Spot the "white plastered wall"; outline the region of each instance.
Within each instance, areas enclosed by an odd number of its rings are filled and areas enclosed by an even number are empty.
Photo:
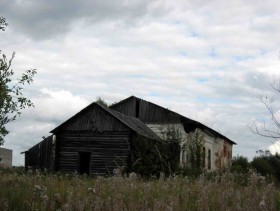
[[[12,167],[12,150],[3,148],[0,148],[0,166],[8,167]]]
[[[221,167],[228,167],[231,161],[231,159],[232,145],[222,139],[218,137],[216,137],[210,132],[205,130],[197,129],[195,130],[198,130],[199,134],[202,135],[205,142],[205,168],[210,171],[215,170],[216,170]],[[155,132],[160,138],[165,139],[165,134],[170,128],[175,131],[177,131],[181,138],[181,149],[183,149],[183,145],[187,142],[189,134],[186,133],[182,124],[181,123],[177,123],[173,124],[169,123],[171,124],[147,124],[147,126]],[[180,157],[180,164],[181,166],[185,165],[183,155],[186,156],[183,152],[183,150],[181,150]],[[210,149],[210,159],[211,167],[209,170],[208,165],[209,151]],[[227,151],[226,149],[227,154],[224,154],[224,148],[226,145]]]

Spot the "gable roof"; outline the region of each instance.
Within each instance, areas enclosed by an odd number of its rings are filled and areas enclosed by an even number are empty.
[[[108,112],[115,116],[117,118],[122,122],[140,135],[144,136],[148,138],[156,139],[160,139],[151,129],[140,120],[134,117],[127,116],[121,113],[108,108],[105,109],[108,109]]]
[[[78,117],[84,114],[94,106],[97,106],[119,121],[122,124],[126,126],[140,135],[144,136],[144,137],[157,140],[160,139],[151,129],[138,119],[133,117],[127,116],[117,111],[113,110],[98,103],[92,102],[94,103],[92,103],[70,118],[51,131],[49,132],[54,133],[55,133],[62,129],[63,127],[74,120]]]
[[[186,131],[198,128],[208,131],[215,136],[221,137],[221,138],[226,140],[232,144],[237,144],[225,136],[209,127],[201,123],[186,117],[182,115],[170,110],[158,105],[153,103],[139,98],[134,96],[131,96],[117,103],[113,104],[110,108],[115,109],[123,104],[125,104],[130,101],[134,101],[133,100],[145,103],[152,106],[153,108],[157,108],[158,109],[163,113],[163,112],[168,115],[167,122],[168,121],[172,121],[184,123],[183,124]],[[168,120],[169,117],[170,120]]]

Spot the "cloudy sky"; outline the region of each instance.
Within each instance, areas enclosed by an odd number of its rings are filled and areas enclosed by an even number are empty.
[[[3,146],[14,150],[13,165],[24,165],[24,156],[19,154],[42,140],[42,136],[48,136],[51,130],[100,96],[108,102],[112,103],[133,95],[153,102],[201,122],[223,134],[237,143],[232,153],[254,158],[256,150],[269,148],[273,150],[273,141],[256,135],[250,131],[249,126],[253,121],[266,121],[269,126],[269,114],[257,96],[262,94],[274,97],[276,105],[280,98],[271,88],[271,83],[280,78],[280,63],[279,59],[280,43],[280,5],[278,0],[232,0],[228,1],[220,0],[207,1],[199,0],[184,1],[180,0],[120,0],[116,1],[102,0],[47,0],[0,0],[0,16],[4,16],[9,24],[5,32],[0,32],[0,49],[10,58],[13,51],[17,53],[12,66],[17,74],[29,68],[36,68],[38,72],[32,85],[25,88],[25,95],[31,98],[36,108],[26,109],[18,120],[8,125],[10,132]]]

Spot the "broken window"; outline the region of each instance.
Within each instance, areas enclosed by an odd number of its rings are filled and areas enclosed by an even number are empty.
[[[211,169],[211,151],[212,150],[208,149],[208,169]]]
[[[223,149],[224,152],[223,153],[224,157],[228,156],[227,155],[227,149],[225,145]]]
[[[182,158],[183,164],[185,164],[187,159],[186,156],[186,150],[184,148],[182,151]]]
[[[202,167],[205,168],[206,156],[206,151],[205,147],[203,147],[203,151],[202,154],[203,152],[202,157]]]

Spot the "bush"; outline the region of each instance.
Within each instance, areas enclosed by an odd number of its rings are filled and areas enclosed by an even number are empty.
[[[250,165],[250,164],[247,158],[242,156],[241,156],[237,155],[239,156],[234,157],[232,161],[231,172],[241,173],[243,174],[248,172]]]
[[[172,142],[167,142],[159,140],[152,140],[145,138],[137,136],[133,140],[131,144],[131,149],[132,153],[131,157],[131,163],[128,167],[128,172],[134,172],[138,174],[143,177],[148,178],[154,176],[159,177],[161,172],[167,175],[173,174],[173,173],[177,172],[179,163],[180,147],[178,143]]]
[[[255,157],[251,163],[252,168],[254,169],[263,176],[273,175],[273,176],[277,175],[275,173],[275,171],[271,165],[270,160],[269,158],[265,157]]]
[[[205,170],[202,168],[193,168],[186,166],[182,167],[181,167],[179,171],[179,175],[183,176],[184,177],[188,177],[192,179],[198,178],[201,174],[205,173]]]

